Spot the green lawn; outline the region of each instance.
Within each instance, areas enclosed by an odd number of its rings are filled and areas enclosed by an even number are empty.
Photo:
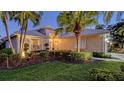
[[[23,81],[32,80],[48,80],[46,81],[55,80],[68,80],[66,81],[71,80],[88,80],[87,76],[88,74],[88,70],[92,68],[103,68],[101,69],[105,68],[113,71],[120,71],[120,65],[123,63],[119,62],[100,62],[84,64],[69,64],[56,61],[56,62],[47,63],[43,64],[39,64],[27,67],[21,68],[16,70],[6,71],[1,71],[0,74],[0,80],[25,80]]]

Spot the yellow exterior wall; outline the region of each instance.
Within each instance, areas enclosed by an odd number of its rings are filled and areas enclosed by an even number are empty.
[[[103,43],[103,37],[99,35],[95,35],[93,36],[83,36],[81,37],[80,45],[81,46],[80,48],[82,50],[92,51],[103,52],[104,51],[103,46],[104,41]],[[75,37],[70,37],[72,38],[64,38],[60,39],[59,44],[58,43],[55,47],[57,48],[55,49],[62,50],[76,50],[76,41]],[[85,43],[84,47],[85,46],[85,47],[86,48],[82,47],[84,45],[81,45],[82,44],[84,44]]]
[[[28,43],[29,45],[29,51],[34,51],[32,47],[32,39],[37,39],[38,41],[39,49],[37,50],[43,50],[44,48],[44,43],[46,43],[45,39],[41,37],[35,36],[27,35],[25,39],[25,43]],[[19,53],[19,49],[20,43],[19,45],[20,39],[20,35],[18,35],[17,41],[18,39],[17,46],[18,46],[17,50]]]
[[[30,44],[30,51],[33,51],[31,47],[32,47],[32,41],[30,40],[34,39],[38,39],[39,41],[39,46],[40,46],[39,50],[44,50],[45,48],[44,44],[47,43],[51,46],[49,46],[51,51],[54,47],[55,50],[76,50],[76,39],[75,37],[61,38],[55,38],[53,39],[35,36],[33,36],[27,35],[26,38],[27,40],[28,38],[29,42],[26,42]],[[103,36],[101,35],[95,35],[91,36],[82,36],[81,39],[81,44],[80,42],[81,46],[80,49],[83,50],[92,51],[103,52],[104,50],[104,45]],[[18,48],[17,51],[19,48],[19,38],[20,38],[18,34],[17,42],[18,40],[17,44]],[[82,44],[84,44],[85,43],[84,47]]]
[[[103,52],[104,50],[103,45],[104,41],[103,43],[103,37],[99,35],[94,35],[96,36],[92,36],[86,37],[86,50],[90,51]]]
[[[58,48],[56,49],[63,50],[75,50],[76,46],[75,48],[75,42],[76,42],[75,38],[71,38],[73,37],[69,38],[61,38],[59,41],[58,45],[54,46]]]

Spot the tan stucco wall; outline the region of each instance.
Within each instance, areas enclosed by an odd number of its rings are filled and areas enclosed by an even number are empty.
[[[75,38],[61,38],[59,41],[58,45],[57,43],[55,47],[60,50],[75,50],[76,46],[75,48]]]
[[[103,42],[103,37],[99,35],[93,35],[95,36],[90,36],[86,37],[86,50],[90,51],[103,52],[104,51],[103,46],[104,40]]]
[[[80,49],[83,50],[92,51],[103,52],[104,51],[103,46],[104,41],[103,43],[103,37],[99,35],[94,35],[92,36],[82,36],[80,40]],[[70,37],[72,38],[64,38],[60,39],[60,41],[58,45],[54,47],[59,47],[56,49],[63,50],[76,50],[76,41],[75,37]]]
[[[37,39],[39,44],[39,49],[37,50],[43,50],[44,48],[44,46],[43,46],[46,41],[45,42],[45,38],[40,37],[36,36],[27,35],[25,39],[25,43],[28,43],[29,45],[29,51],[33,51],[32,46],[32,39]],[[19,53],[19,48],[20,44],[19,46],[20,39],[20,35],[19,34],[17,38],[16,38],[18,42],[17,43],[17,50]]]
[[[40,46],[39,50],[44,50],[45,48],[44,44],[47,43],[52,46],[49,48],[52,49],[54,47],[55,50],[76,50],[76,41],[75,37],[63,38],[59,38],[51,39],[42,37],[34,36],[27,35],[26,38],[27,39],[29,40],[24,42],[29,43],[30,47],[30,51],[34,51],[32,49],[32,39],[36,39],[39,40],[39,48]],[[104,51],[104,46],[103,35],[95,35],[91,36],[82,36],[81,39],[81,44],[80,42],[81,46],[81,50],[93,51],[102,52]],[[19,40],[20,36],[18,34],[18,37],[14,38],[13,37],[12,43],[14,44],[14,48],[18,51],[19,51]],[[8,41],[6,44],[6,47],[8,47]]]

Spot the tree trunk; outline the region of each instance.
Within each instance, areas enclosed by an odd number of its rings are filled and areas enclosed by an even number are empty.
[[[23,22],[20,32],[21,30],[20,39],[20,43],[19,54],[22,54],[22,46],[24,34],[24,20]]]
[[[77,50],[77,52],[80,52],[80,34],[75,34],[76,38]]]
[[[7,22],[5,17],[4,16],[3,22],[6,30],[6,34],[9,42],[10,47],[12,50],[13,54],[16,54],[15,50],[12,44],[11,39],[9,35],[8,27]]]
[[[24,45],[26,36],[27,29],[24,33],[24,36],[22,40],[22,51],[24,49]]]
[[[21,30],[20,38],[20,42],[19,53],[21,53],[22,49],[22,44],[23,32],[22,27],[21,29],[20,32]]]
[[[8,56],[6,60],[7,64],[5,65],[7,65],[7,69],[9,69],[9,61]]]

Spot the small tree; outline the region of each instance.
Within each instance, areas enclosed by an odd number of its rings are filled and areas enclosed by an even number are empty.
[[[44,45],[47,51],[48,49],[49,51],[49,45],[50,44],[46,43]]]
[[[41,15],[41,12],[35,11],[18,11],[20,12],[16,12],[16,14],[12,16],[14,17],[10,18],[13,19],[18,22],[21,27],[20,29],[21,33],[20,38],[20,47],[19,52],[22,56],[22,53],[24,46],[26,35],[26,34],[28,30],[28,24],[30,20],[33,24],[35,26],[39,24]]]
[[[27,52],[29,48],[29,44],[27,43],[25,43],[24,46],[24,51]]]
[[[110,34],[112,38],[112,42],[114,42],[117,46],[117,44],[121,47],[119,48],[124,48],[124,21],[122,21],[117,23],[111,27],[111,33]]]

